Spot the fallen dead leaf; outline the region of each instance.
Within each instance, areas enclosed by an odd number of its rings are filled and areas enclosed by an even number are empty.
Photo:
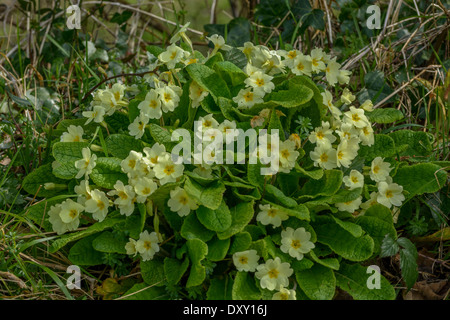
[[[429,283],[429,282],[425,280],[416,283],[413,287],[408,293],[404,294],[404,300],[442,300],[445,296],[450,287],[450,284],[448,280],[441,280]]]

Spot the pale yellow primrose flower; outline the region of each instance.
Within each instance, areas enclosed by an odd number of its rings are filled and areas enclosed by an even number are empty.
[[[336,149],[332,148],[331,146],[325,145],[319,145],[314,149],[315,150],[310,152],[310,157],[314,162],[314,166],[319,166],[322,168],[327,170],[336,168],[337,167],[337,163],[336,161],[337,157],[337,153]]]
[[[311,76],[312,68],[312,60],[310,56],[304,55],[300,53],[296,56],[296,57],[293,62],[293,66],[291,69],[292,73],[296,75],[302,75]]]
[[[328,62],[326,67],[325,69],[327,82],[328,82],[330,86],[334,86],[338,81],[338,78],[340,71],[339,69],[341,65],[340,64],[336,62],[336,58],[334,58]]]
[[[103,106],[95,105],[97,106],[94,106],[92,111],[86,111],[82,112],[82,115],[88,119],[85,124],[86,125],[90,123],[92,121],[99,123],[103,122],[104,118],[103,117],[105,114],[105,108],[101,107]]]
[[[126,187],[122,181],[118,180],[114,186],[114,190],[109,191],[107,194],[110,196],[118,196],[114,202],[114,204],[118,205],[121,214],[128,216],[132,214],[134,210],[134,203],[136,200],[135,196],[135,192],[133,191],[133,187],[128,185]]]
[[[348,105],[352,103],[355,99],[356,98],[351,92],[348,88],[345,88],[341,96],[341,102]]]
[[[362,188],[364,184],[364,177],[359,171],[355,170],[351,170],[350,174],[348,176],[344,176],[343,179],[344,184],[351,190],[355,189],[356,188]]]
[[[198,209],[198,205],[195,199],[191,198],[184,189],[180,187],[176,187],[176,188],[170,191],[170,198],[167,203],[171,211],[176,212],[181,217],[186,216],[193,210]]]
[[[162,115],[161,102],[160,98],[156,90],[152,89],[147,93],[147,94],[144,101],[143,101],[139,103],[138,108],[142,114],[150,119],[160,119]]]
[[[159,252],[160,250],[158,243],[159,241],[156,232],[151,232],[150,235],[146,229],[145,231],[140,234],[140,237],[135,246],[136,250],[141,256],[143,261],[147,261],[153,259],[155,253]]]
[[[288,277],[290,277],[293,273],[293,269],[291,269],[289,263],[285,262],[283,264],[278,256],[274,259],[267,260],[265,264],[262,264],[257,267],[257,271],[255,274],[256,278],[260,280],[260,284],[263,289],[274,290],[280,290],[281,287],[287,287],[289,283]]]
[[[281,287],[280,290],[273,295],[272,300],[296,300],[296,291],[292,289],[289,289]]]
[[[159,159],[163,157],[168,154],[166,151],[165,147],[163,144],[155,143],[151,148],[147,147],[145,147],[143,151],[146,155],[146,158],[149,160],[148,163],[150,167],[153,167],[158,163]]]
[[[384,158],[378,157],[376,157],[372,162],[371,164],[370,177],[373,181],[378,182],[385,181],[389,174],[392,169],[390,166],[390,163],[386,162],[383,162]]]
[[[81,126],[77,126],[71,125],[67,128],[67,132],[64,132],[61,136],[60,141],[63,142],[80,142],[83,140],[82,138],[84,131],[82,127]]]
[[[298,260],[302,260],[305,254],[311,251],[315,246],[310,240],[311,238],[311,233],[306,231],[305,228],[302,227],[295,230],[292,228],[288,227],[281,232],[281,242],[282,244],[280,248],[282,252],[287,253],[292,257]]]
[[[403,187],[395,183],[388,183],[384,181],[378,182],[378,191],[377,202],[389,208],[393,206],[400,207],[405,199],[405,197],[402,192],[403,192]]]
[[[135,139],[139,139],[143,136],[145,132],[145,128],[149,121],[149,118],[142,113],[137,117],[136,117],[132,123],[128,126],[129,133],[130,135],[135,137]]]
[[[75,166],[79,171],[75,177],[77,179],[81,178],[83,176],[87,176],[91,173],[93,168],[95,167],[96,163],[97,156],[94,154],[91,155],[91,150],[88,148],[83,148],[82,150],[82,154],[83,158],[82,159],[75,162]]]
[[[256,250],[247,250],[245,251],[237,252],[233,254],[233,262],[235,266],[238,271],[247,272],[255,272],[258,265],[259,255],[258,255]]]
[[[361,204],[362,200],[362,196],[359,196],[357,199],[341,203],[337,203],[335,204],[339,211],[346,211],[353,214],[356,210],[358,210]]]
[[[163,157],[158,159],[158,163],[154,167],[153,169],[155,173],[155,177],[159,180],[161,185],[172,182],[176,182],[177,179],[182,176],[184,169],[184,164],[176,164],[172,161],[170,153]]]
[[[77,184],[74,188],[75,193],[78,195],[77,202],[84,206],[85,202],[91,198],[89,185],[89,181],[85,180],[81,180],[78,186]]]
[[[144,203],[151,194],[156,191],[157,187],[157,185],[153,180],[149,178],[144,176],[143,178],[142,176],[137,178],[135,183],[134,186],[134,190],[137,195],[136,199],[138,203]]]
[[[137,241],[131,238],[129,238],[129,242],[126,243],[125,248],[127,254],[135,256],[137,253],[136,247]]]
[[[167,47],[166,51],[158,55],[158,59],[165,64],[169,70],[174,69],[176,64],[179,63],[184,56],[185,55],[184,50],[173,43],[168,47]]]
[[[331,144],[336,141],[336,137],[333,134],[333,130],[330,129],[330,124],[327,120],[326,122],[322,121],[322,126],[320,127],[316,127],[313,132],[311,132],[308,138],[311,143],[314,143],[318,145],[323,145],[327,147],[331,147]]]
[[[90,192],[91,198],[85,202],[85,211],[93,214],[93,218],[99,222],[103,221],[106,217],[108,212],[109,204],[109,200],[106,196],[104,192],[97,189],[95,189]]]
[[[266,74],[261,71],[256,71],[243,82],[247,85],[255,89],[254,90],[254,91],[258,90],[262,90],[266,93],[270,93],[275,87],[275,85],[270,81],[274,78],[273,77]]]
[[[364,109],[356,109],[355,107],[351,106],[349,111],[345,112],[344,115],[344,120],[345,122],[353,124],[356,128],[362,128],[366,127],[370,125],[370,123],[364,113]]]
[[[264,102],[263,98],[265,94],[264,91],[256,90],[250,87],[245,89],[241,89],[236,97],[233,97],[233,101],[238,104],[239,109],[240,108],[250,108],[256,104],[259,104]]]
[[[192,81],[189,88],[189,96],[192,101],[192,105],[190,105],[194,108],[197,108],[208,94],[210,93],[204,89],[200,86],[194,81]]]
[[[270,204],[263,205],[259,204],[260,211],[255,219],[260,222],[264,225],[272,224],[274,228],[277,227],[281,226],[281,222],[286,220],[289,218],[287,214],[283,211],[279,209],[270,207]]]

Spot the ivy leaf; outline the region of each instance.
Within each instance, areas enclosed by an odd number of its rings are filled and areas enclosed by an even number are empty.
[[[370,276],[367,272],[367,268],[357,264],[353,264],[342,263],[340,268],[335,274],[338,286],[343,290],[347,292],[356,300],[394,300],[396,296],[394,288],[391,285],[381,274],[380,276],[380,289],[368,289],[367,281]]]
[[[232,290],[232,300],[261,300],[261,292],[256,285],[253,276],[246,272],[237,272],[233,285]]]
[[[198,239],[189,239],[187,242],[187,246],[188,252],[191,262],[191,268],[189,277],[186,284],[186,288],[197,286],[203,283],[205,279],[206,275],[206,271],[205,267],[200,262],[205,258],[208,253],[208,246],[202,241]]]
[[[230,211],[224,200],[222,200],[221,204],[215,211],[201,205],[196,211],[198,220],[208,229],[213,231],[222,232],[228,229],[231,225],[232,219]]]
[[[295,275],[298,283],[303,292],[312,300],[331,300],[334,296],[336,284],[336,279],[332,270],[320,264],[316,264],[310,268],[296,272]]]
[[[96,166],[92,170],[90,177],[97,186],[104,188],[110,189],[114,189],[114,186],[118,180],[122,181],[126,186],[128,183],[128,178],[126,174],[122,172],[121,165],[121,160],[117,158],[105,157],[101,157],[96,160]]]

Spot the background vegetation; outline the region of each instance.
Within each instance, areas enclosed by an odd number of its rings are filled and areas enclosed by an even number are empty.
[[[0,297],[19,299],[110,299],[120,297],[140,275],[133,265],[125,265],[113,254],[104,254],[104,267],[83,269],[83,289],[69,292],[65,287],[66,269],[70,263],[63,251],[52,254],[48,252],[49,241],[56,235],[52,232],[42,232],[39,225],[27,218],[27,208],[37,202],[36,196],[22,190],[21,183],[25,176],[48,159],[48,145],[58,122],[63,119],[79,117],[93,90],[111,78],[130,80],[145,66],[147,45],[166,45],[178,26],[190,22],[189,36],[193,39],[195,48],[201,51],[209,49],[203,35],[217,33],[223,35],[230,45],[239,46],[248,41],[267,45],[275,49],[295,48],[308,52],[315,46],[324,48],[353,73],[350,83],[360,102],[371,97],[376,108],[388,107],[400,110],[406,116],[392,125],[377,125],[377,132],[385,133],[401,128],[424,132],[433,138],[433,153],[419,159],[450,166],[449,118],[450,90],[450,6],[442,0],[404,0],[390,1],[342,0],[256,0],[99,1],[81,1],[82,15],[82,30],[67,30],[65,8],[70,5],[69,1],[7,0],[0,3],[0,171]],[[439,191],[419,196],[402,207],[396,226],[400,235],[412,240],[417,247],[419,276],[413,289],[407,293],[403,284],[398,255],[377,261],[383,273],[396,287],[399,299],[450,299],[450,228],[448,224],[450,209],[449,183]],[[374,3],[380,6],[382,15],[381,30],[370,30],[366,27],[367,7]],[[88,50],[88,41],[95,43],[95,52]],[[415,162],[416,155],[402,159]],[[336,299],[347,299],[346,295],[338,294]]]

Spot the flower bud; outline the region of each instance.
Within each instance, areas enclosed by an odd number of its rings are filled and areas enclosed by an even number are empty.
[[[296,147],[296,149],[299,149],[301,146],[301,139],[299,135],[294,133],[289,136],[289,140],[293,141],[295,143]]]

